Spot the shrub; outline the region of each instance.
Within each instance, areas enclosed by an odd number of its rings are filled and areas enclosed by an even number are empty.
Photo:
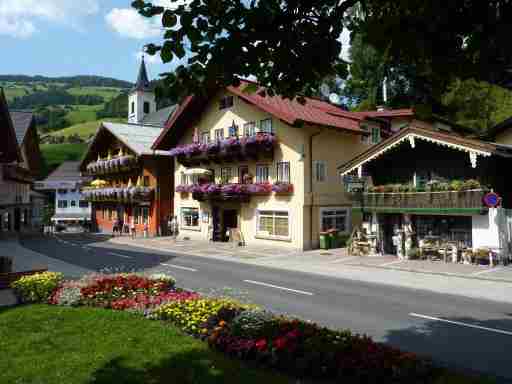
[[[234,336],[243,337],[258,338],[264,336],[266,328],[271,324],[274,319],[273,314],[267,311],[259,310],[249,310],[243,312],[234,319],[231,325],[231,331]]]
[[[459,180],[453,180],[450,184],[450,189],[454,191],[460,191],[462,189],[463,181]]]
[[[11,286],[21,301],[25,303],[29,303],[46,302],[54,291],[59,285],[62,280],[63,276],[61,273],[51,272],[44,272],[28,276],[24,276],[12,283]]]
[[[56,289],[49,299],[49,303],[51,304],[65,306],[75,306],[79,305],[82,297],[81,293],[81,289],[79,287],[69,286],[64,286]]]
[[[463,190],[468,191],[466,190],[480,189],[481,187],[481,185],[479,181],[474,179],[469,179],[465,181],[464,181],[462,185],[461,190]]]
[[[230,299],[220,299],[201,298],[197,299],[193,299],[170,302],[159,307],[153,312],[153,317],[164,320],[168,320],[181,328],[185,331],[194,334],[201,334],[202,328],[206,328],[207,320],[212,316],[217,315],[221,309],[230,308],[245,308],[242,304]]]

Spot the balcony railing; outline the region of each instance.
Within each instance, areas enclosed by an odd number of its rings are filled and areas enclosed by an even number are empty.
[[[129,203],[146,202],[152,200],[154,189],[153,187],[144,187],[136,186],[134,187],[118,187],[96,188],[83,188],[82,193],[85,199],[94,202],[112,202]]]
[[[170,150],[169,154],[177,158],[178,162],[187,166],[197,164],[214,162],[218,163],[249,159],[256,159],[260,156],[264,156],[271,155],[277,141],[276,137],[272,134],[260,132],[253,136],[243,137],[233,137],[208,143],[193,143],[179,146]]]
[[[439,210],[460,209],[465,210],[469,209],[478,210],[484,210],[483,197],[488,191],[483,189],[474,189],[476,190],[456,191],[408,192],[380,192],[364,193],[362,196],[362,203],[364,208],[370,210],[388,210],[392,211],[409,210]],[[355,198],[356,203],[359,199]]]
[[[229,200],[248,201],[251,196],[259,196],[271,195],[273,192],[277,194],[289,194],[293,193],[293,185],[288,183],[277,183],[273,184],[269,183],[241,184],[220,184],[206,183],[204,184],[182,185],[176,186],[176,192],[181,193],[192,193],[193,198],[200,201],[211,200]]]
[[[29,170],[14,164],[3,165],[3,179],[6,180],[14,181],[22,183],[29,184],[34,182],[34,178]]]
[[[108,174],[115,173],[119,173],[129,171],[139,167],[136,157],[131,155],[126,155],[122,156],[118,156],[111,159],[101,159],[92,162],[87,165],[86,169],[88,174],[93,175]]]

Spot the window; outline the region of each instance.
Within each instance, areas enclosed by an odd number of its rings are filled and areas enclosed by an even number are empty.
[[[145,224],[149,224],[149,207],[142,207],[142,223]]]
[[[150,112],[150,103],[148,102],[144,102],[143,106],[143,110],[144,114],[149,114]]]
[[[249,170],[248,166],[240,166],[239,169],[239,173],[238,178],[239,178],[238,182],[242,184],[242,183],[246,183],[250,182],[248,180],[244,180],[244,177],[249,174]]]
[[[113,219],[113,209],[109,208],[107,209],[108,211],[108,220],[112,221]]]
[[[256,168],[256,183],[264,183],[269,181],[269,167],[266,165],[257,165]]]
[[[258,232],[262,235],[280,237],[289,237],[289,217],[288,212],[274,211],[259,211],[258,218]]]
[[[230,183],[231,181],[232,174],[231,173],[231,168],[221,168],[221,183],[224,184]]]
[[[260,130],[261,132],[270,133],[270,134],[273,133],[272,119],[270,117],[269,119],[261,120],[260,125]]]
[[[256,126],[255,122],[250,122],[245,124],[244,125],[243,130],[244,130],[243,134],[245,135],[243,136],[254,136],[256,133]]]
[[[76,201],[75,200],[71,200],[70,202],[70,206],[72,207],[76,207]]]
[[[380,142],[381,138],[381,135],[380,128],[376,127],[372,127],[371,133],[372,143],[372,144],[376,144]]]
[[[150,184],[149,176],[143,176],[143,186],[147,187],[151,185]]]
[[[181,185],[186,185],[188,184],[188,180],[187,176],[183,171],[181,174]]]
[[[363,134],[361,137],[361,143],[365,144],[369,144],[369,142],[370,136],[367,134]]]
[[[201,140],[200,138],[201,143],[205,144],[209,143],[210,139],[210,133],[207,131],[201,133]]]
[[[313,177],[316,182],[325,182],[327,179],[327,166],[326,161],[315,161],[313,162],[314,168],[314,173]]]
[[[134,210],[133,216],[135,225],[140,223],[140,207],[135,207]]]
[[[347,224],[348,222],[348,209],[332,208],[321,208],[321,231],[327,231],[331,229],[335,229],[339,232],[347,232],[348,228]]]
[[[288,162],[278,162],[277,165],[277,181],[283,183],[290,183],[290,163]]]
[[[181,220],[182,226],[189,227],[198,227],[199,225],[199,209],[197,208],[182,208],[181,211],[182,217],[181,215]]]
[[[219,106],[219,110],[221,110],[232,107],[233,105],[233,96],[225,96],[220,99]]]
[[[131,105],[131,112],[132,114],[135,113],[135,102],[132,102]]]
[[[89,205],[88,201],[82,200],[80,200],[79,203],[79,208],[88,208],[89,206]]]
[[[66,208],[68,207],[68,203],[67,200],[58,200],[58,208]]]
[[[237,137],[239,134],[238,130],[238,125],[233,124],[233,125],[228,128],[229,136],[232,137]]]
[[[215,135],[215,139],[216,141],[220,141],[220,140],[224,139],[224,130],[222,129],[217,129],[214,131]]]

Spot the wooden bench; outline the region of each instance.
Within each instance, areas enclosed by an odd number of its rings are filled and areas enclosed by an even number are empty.
[[[18,272],[0,273],[0,289],[5,289],[10,288],[10,284],[20,278],[24,276],[27,276],[32,275],[38,273],[47,272],[47,269],[35,269],[37,270],[33,270]]]

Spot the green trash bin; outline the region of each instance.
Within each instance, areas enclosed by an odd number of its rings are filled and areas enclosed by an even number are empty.
[[[330,237],[327,233],[321,232],[320,235],[320,248],[325,250],[330,249]]]
[[[329,231],[328,236],[329,244],[329,248],[331,249],[338,248],[338,235],[336,231]]]

